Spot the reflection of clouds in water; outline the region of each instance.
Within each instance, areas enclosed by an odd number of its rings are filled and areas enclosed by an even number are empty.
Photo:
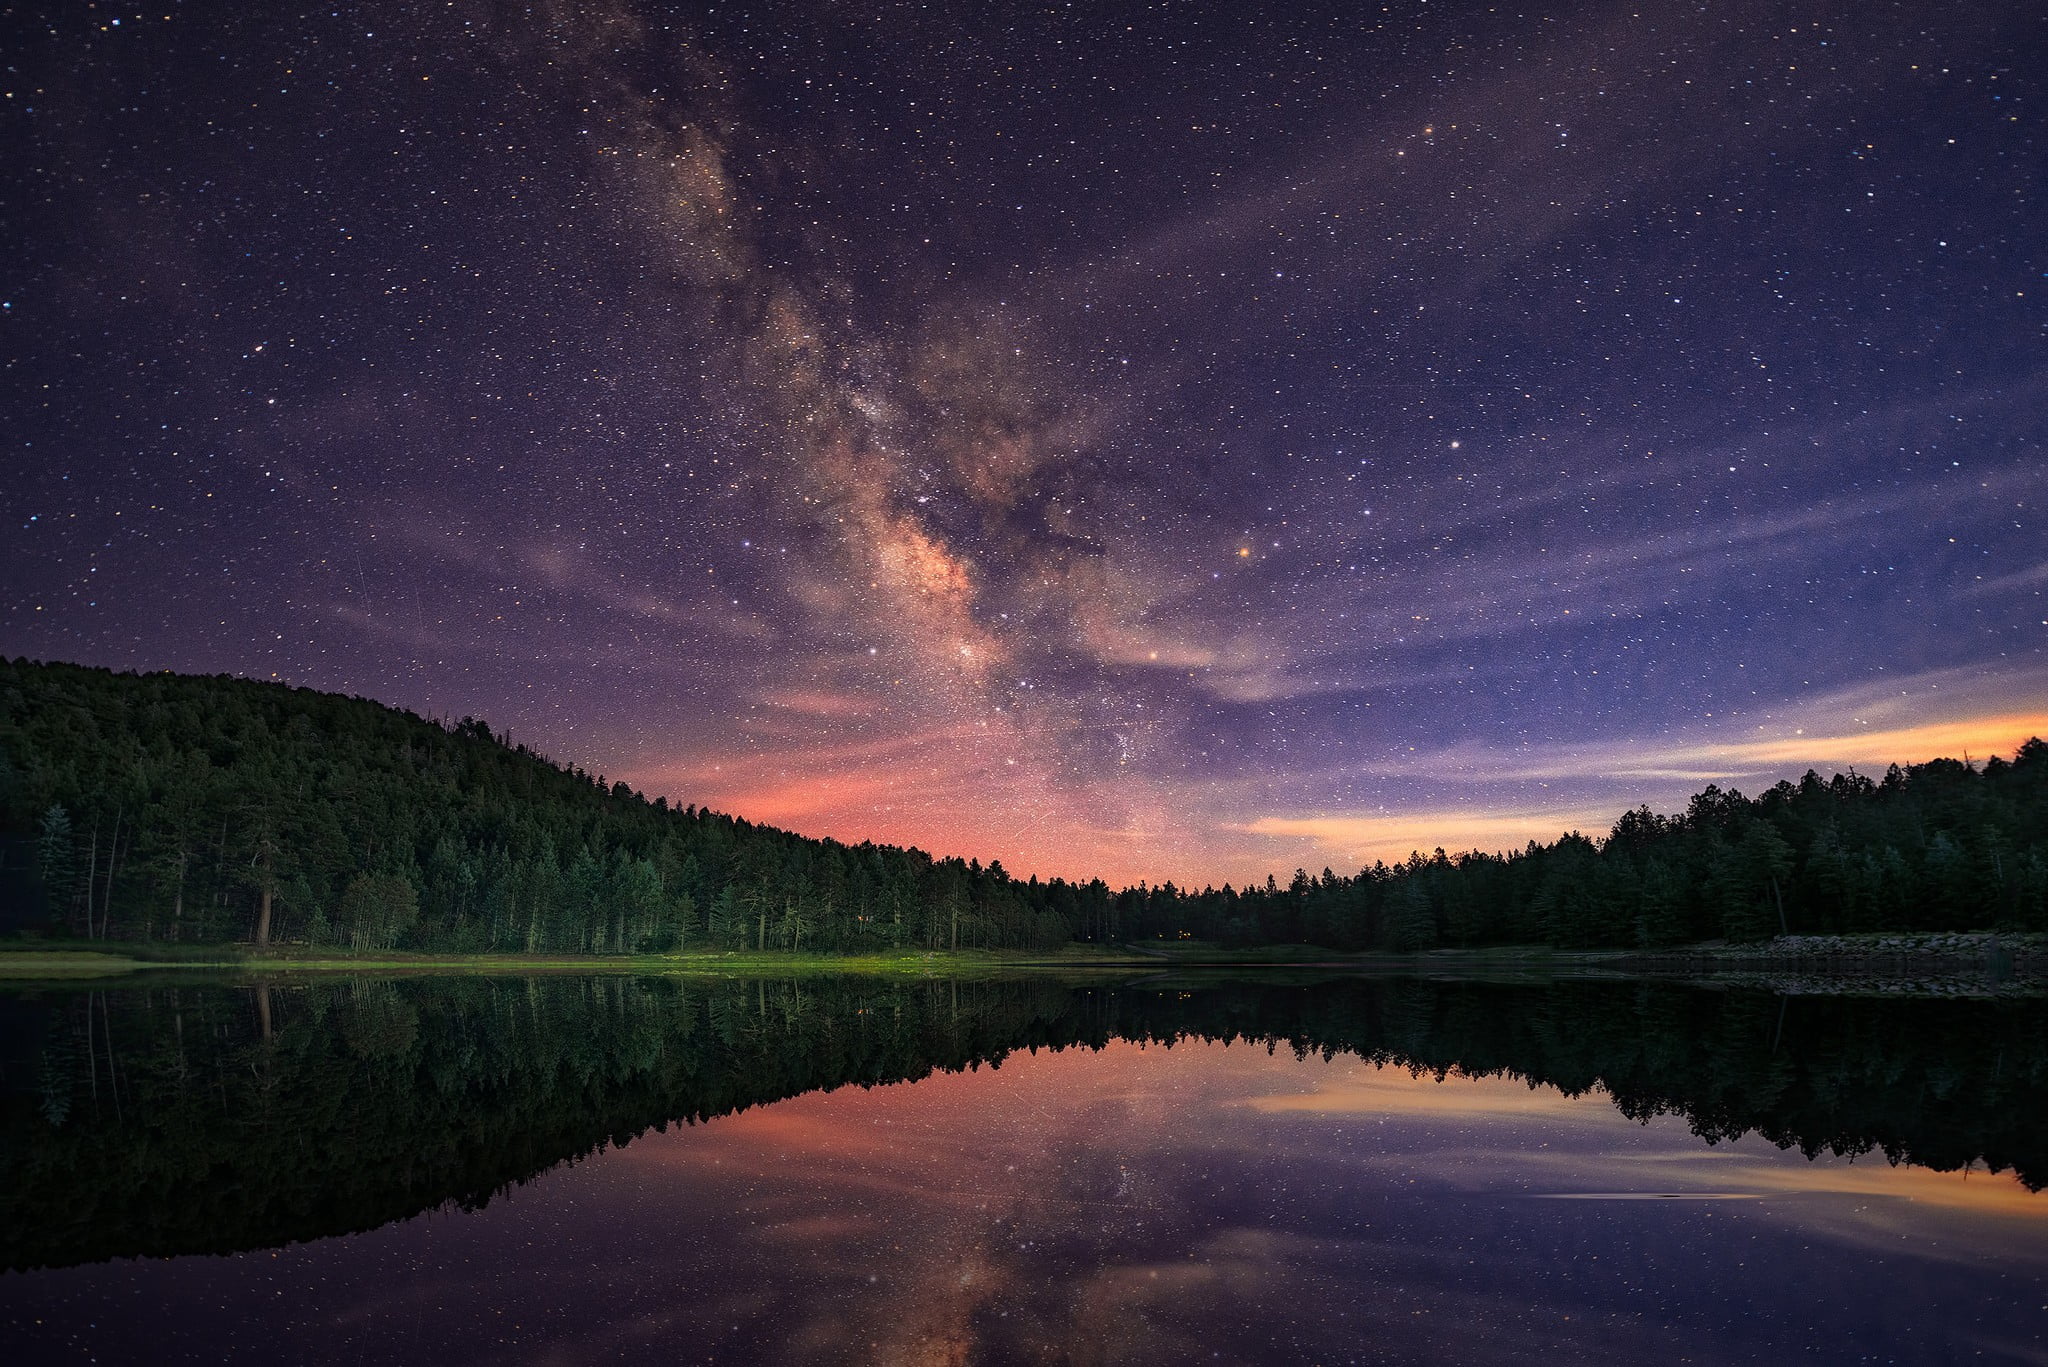
[[[2031,1218],[2048,1218],[2048,1196],[2028,1191],[2009,1174],[1994,1174],[1981,1171],[1944,1173],[1907,1165],[1893,1167],[1876,1154],[1859,1163],[1819,1158],[1809,1167],[1759,1163],[1742,1165],[1736,1172],[1746,1183],[1788,1194],[1822,1194],[1868,1196],[1910,1201],[1979,1213]]]
[[[1121,1212],[1099,1175],[1075,1172],[1087,1148],[1081,1129],[1125,1130],[1130,1117],[1115,1049],[1101,1055],[1069,1050],[1063,1059],[1084,1084],[1109,1082],[1107,1096],[1087,1095],[1084,1112],[1049,1105],[1040,1091],[1014,1084],[1018,1062],[999,1072],[936,1075],[916,1085],[835,1092],[736,1115],[670,1142],[634,1145],[619,1156],[688,1180],[715,1163],[724,1178],[767,1193],[736,1242],[756,1247],[740,1263],[785,1267],[813,1284],[851,1288],[850,1293],[779,1305],[797,1360],[828,1360],[861,1343],[860,1360],[908,1364],[967,1362],[978,1337],[977,1320],[1017,1312],[1033,1261],[1015,1245],[1049,1240],[1044,1228],[1113,1222]]]
[[[1318,1356],[1371,1343],[1379,1353],[1478,1363],[1523,1361],[1543,1351],[1587,1362],[1638,1361],[1662,1328],[1652,1319],[1588,1330],[1586,1305],[1602,1296],[1599,1253],[1682,1269],[1725,1231],[1700,1211],[1858,1250],[1941,1258],[1927,1235],[1929,1217],[2048,1213],[2013,1182],[1806,1160],[1749,1143],[1707,1149],[1674,1118],[1636,1125],[1598,1093],[1575,1099],[1509,1079],[1448,1077],[1270,1054],[1261,1047],[1183,1044],[1170,1051],[1129,1045],[1009,1058],[1000,1071],[938,1075],[915,1084],[803,1097],[625,1150],[614,1161],[644,1166],[685,1194],[708,1172],[754,1195],[718,1264],[741,1278],[771,1268],[778,1284],[766,1303],[734,1286],[731,1314],[772,1316],[784,1361],[968,1362],[993,1351],[1085,1363]],[[1954,1256],[1956,1265],[2012,1260],[1996,1243]],[[679,1205],[721,1209],[725,1200],[686,1195]],[[1701,1362],[1742,1356],[1696,1344]]]
[[[1754,1135],[1695,1152],[1649,1153],[1615,1151],[1584,1155],[1501,1149],[1498,1160],[1534,1171],[1547,1171],[1596,1158],[1612,1177],[1632,1168],[1647,1168],[1643,1190],[1606,1193],[1613,1198],[1673,1193],[1695,1197],[1738,1194],[1758,1200],[1792,1196],[1844,1196],[1908,1202],[1975,1214],[2048,1221],[2048,1193],[2030,1192],[2009,1173],[1974,1171],[1939,1172],[1907,1164],[1891,1165],[1880,1152],[1852,1158],[1824,1155],[1810,1160]],[[1660,1117],[1651,1124],[1675,1131],[1684,1124],[1674,1117]],[[1593,1195],[1557,1191],[1546,1195]]]
[[[472,1215],[427,1218],[232,1260],[186,1259],[160,1267],[168,1295],[193,1306],[299,1297],[298,1322],[330,1325],[336,1343],[442,1360],[949,1364],[993,1360],[1149,1363],[1280,1361],[1638,1362],[1666,1353],[1681,1333],[1687,1361],[1772,1361],[1788,1343],[1827,1342],[1834,1360],[1876,1358],[2026,1340],[2027,1309],[2009,1293],[2048,1268],[2048,1204],[2007,1180],[1805,1159],[1753,1139],[1708,1148],[1669,1117],[1638,1126],[1598,1093],[1574,1100],[1506,1078],[1437,1077],[1250,1046],[1188,1043],[1010,1055],[1001,1066],[869,1089],[843,1086],[656,1134],[553,1172]]]
[[[1531,1199],[1546,1200],[1624,1201],[1691,1200],[1762,1200],[1763,1193],[1735,1192],[1676,1192],[1618,1191],[1614,1192],[1575,1192],[1537,1193]]]
[[[1892,1167],[1881,1155],[1870,1155],[1855,1163],[1823,1157],[1809,1165],[1797,1161],[1761,1161],[1747,1155],[1715,1173],[1728,1182],[1779,1197],[1812,1197],[1811,1201],[1764,1200],[1760,1207],[1764,1217],[1790,1224],[1844,1248],[1893,1257],[1909,1252],[1914,1257],[1982,1268],[2025,1262],[2036,1276],[2048,1275],[2048,1249],[2019,1236],[2037,1235],[2048,1220],[2048,1194],[2029,1192],[2009,1174],[1938,1172],[1911,1166]],[[1979,1237],[1928,1238],[1925,1216],[1931,1208],[1977,1232]],[[1762,1142],[1752,1139],[1737,1143],[1760,1148]]]
[[[1508,1078],[1475,1078],[1451,1073],[1440,1080],[1432,1074],[1413,1075],[1398,1068],[1374,1068],[1359,1066],[1342,1079],[1303,1093],[1260,1095],[1243,1103],[1258,1112],[1364,1115],[1542,1117],[1596,1122],[1612,1110],[1588,1108],[1585,1099],[1570,1098],[1555,1090]],[[1604,1093],[1592,1094],[1604,1102]]]

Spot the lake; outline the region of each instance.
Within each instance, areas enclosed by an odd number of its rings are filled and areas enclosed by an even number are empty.
[[[13,989],[0,995],[0,1343],[16,1362],[1639,1362],[2048,1362],[2048,1006],[2036,998],[1885,999],[1614,981],[1482,982],[1289,974],[1091,981],[435,977]]]

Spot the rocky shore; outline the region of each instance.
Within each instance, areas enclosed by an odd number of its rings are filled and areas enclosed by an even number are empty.
[[[1766,986],[1775,991],[1808,994],[1987,996],[2034,996],[2048,990],[2048,935],[2029,932],[1898,933],[1846,936],[1790,935],[1755,944],[1713,942],[1664,951],[1643,951],[1618,956],[1610,966],[1634,972],[1679,976],[1718,984]]]

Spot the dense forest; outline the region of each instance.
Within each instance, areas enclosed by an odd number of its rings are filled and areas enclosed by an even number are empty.
[[[671,1123],[696,1123],[817,1088],[885,1083],[1002,1062],[1012,1051],[1197,1040],[1246,1042],[1433,1073],[1515,1077],[1577,1095],[1600,1089],[1630,1118],[1677,1114],[1709,1142],[1752,1133],[1811,1155],[1872,1153],[1946,1170],[1988,1164],[2038,1190],[2048,1179],[2048,1140],[2037,1120],[2048,1079],[2048,1013],[2034,1000],[1871,1000],[1596,981],[1509,985],[1404,978],[1064,986],[1052,981],[700,980],[627,975],[528,979],[449,977],[122,989],[0,997],[0,1270],[68,1264],[112,1256],[231,1251],[366,1229],[449,1201],[470,1208],[552,1166]]]
[[[1012,878],[1001,866],[888,846],[811,839],[692,806],[675,807],[540,755],[470,718],[444,725],[360,699],[220,676],[131,675],[62,664],[0,660],[0,883],[8,928],[91,939],[292,942],[372,949],[626,953],[698,948],[858,951],[904,947],[1033,949],[1164,937],[1389,951],[1499,944],[1661,947],[1706,939],[1887,930],[2048,929],[2048,743],[2031,739],[2012,760],[1937,760],[1871,777],[1850,773],[1780,783],[1754,798],[1709,786],[1678,815],[1628,811],[1598,840],[1575,832],[1510,853],[1414,854],[1404,863],[1219,890]]]

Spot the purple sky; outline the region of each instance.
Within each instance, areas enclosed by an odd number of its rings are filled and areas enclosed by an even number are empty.
[[[2048,725],[2043,67],[2048,21],[2028,6],[1578,6],[1558,15],[1413,0],[1381,6],[486,6],[14,5],[3,12],[1,349],[7,388],[0,652],[118,666],[270,676],[453,717],[473,713],[556,756],[648,789],[804,830],[1002,859],[1013,871],[1220,882],[1431,846],[1509,846],[1720,782],[1754,788],[1804,770],[2006,749]]]

